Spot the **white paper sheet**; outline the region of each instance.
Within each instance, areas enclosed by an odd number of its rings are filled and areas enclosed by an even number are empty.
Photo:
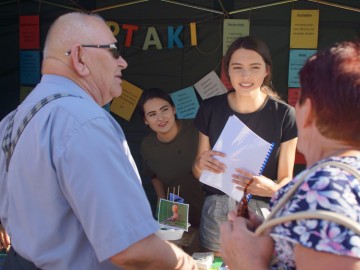
[[[236,185],[232,183],[232,174],[236,173],[235,169],[240,168],[248,171],[258,176],[262,171],[273,148],[273,144],[269,143],[260,137],[250,129],[239,119],[234,115],[230,116],[221,134],[213,148],[213,150],[225,153],[227,157],[214,157],[226,164],[227,167],[224,173],[218,174],[213,173],[207,170],[203,171],[200,177],[200,181],[205,184],[209,185],[222,191],[237,201],[241,200],[243,193],[235,188]]]

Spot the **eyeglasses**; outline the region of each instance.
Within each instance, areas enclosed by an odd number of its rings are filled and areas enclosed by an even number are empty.
[[[246,185],[244,189],[244,193],[242,198],[240,202],[239,202],[237,207],[237,211],[236,215],[239,216],[246,218],[249,218],[248,201],[250,200],[251,196],[251,194],[248,194],[247,191],[248,187],[251,185],[254,180],[252,178]]]
[[[120,49],[118,43],[119,42],[115,42],[115,43],[107,45],[81,45],[82,47],[97,48],[109,49],[109,50],[114,58],[117,59],[120,57]],[[71,54],[71,50],[68,51],[64,54],[67,55],[67,56]]]

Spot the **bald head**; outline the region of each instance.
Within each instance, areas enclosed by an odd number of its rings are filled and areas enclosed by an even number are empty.
[[[122,91],[121,84],[122,70],[127,67],[126,61],[119,55],[117,41],[110,29],[102,18],[96,15],[90,15],[79,13],[69,13],[59,17],[50,28],[46,39],[44,51],[44,56],[42,64],[42,75],[55,75],[64,77],[71,80],[79,86],[92,97],[101,107],[111,101],[114,97],[118,97]]]
[[[95,14],[91,14],[91,15],[75,12],[60,16],[52,25],[49,30],[46,38],[44,50],[43,55],[44,59],[48,57],[53,57],[56,55],[61,55],[70,49],[72,45],[76,43],[83,44],[92,44],[97,36],[97,34],[106,31],[111,31],[106,25],[104,20],[99,16]]]

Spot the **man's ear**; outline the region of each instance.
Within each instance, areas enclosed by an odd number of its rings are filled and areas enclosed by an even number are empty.
[[[79,75],[82,76],[87,76],[90,72],[88,68],[86,60],[86,56],[80,44],[77,44],[72,47],[70,56],[71,56],[72,61],[74,68]]]

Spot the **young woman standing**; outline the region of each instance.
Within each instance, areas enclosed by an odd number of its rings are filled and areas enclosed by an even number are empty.
[[[239,190],[243,190],[249,181],[253,181],[246,191],[253,195],[249,207],[262,217],[268,205],[270,197],[281,187],[292,179],[297,139],[297,133],[294,110],[291,106],[280,100],[276,94],[271,88],[271,60],[270,53],[266,45],[261,41],[251,37],[241,37],[233,42],[224,57],[225,72],[234,89],[225,94],[207,99],[202,102],[194,122],[199,132],[199,143],[197,155],[193,165],[193,173],[198,179],[203,170],[208,170],[218,174],[226,171],[226,165],[215,158],[219,156],[224,156],[225,154],[211,150],[216,142],[230,115],[235,115],[255,133],[270,143],[274,143],[274,147],[262,175],[253,175],[241,169],[241,161],[238,169],[232,173],[233,179],[228,180],[234,182]],[[206,185],[204,185],[206,196],[202,213],[200,229],[200,241],[203,248],[215,252],[219,252],[219,225],[227,220],[227,213],[235,207],[236,202],[219,190]]]

